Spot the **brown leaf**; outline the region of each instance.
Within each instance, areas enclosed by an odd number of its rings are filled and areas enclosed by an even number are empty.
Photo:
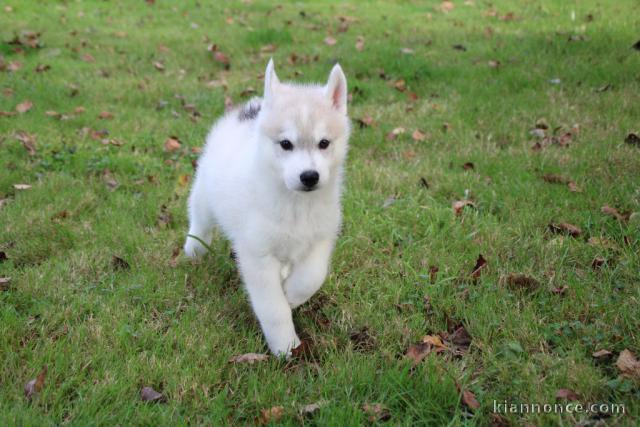
[[[85,62],[91,63],[95,62],[95,58],[90,54],[88,53],[86,53],[82,55],[81,59]]]
[[[181,143],[178,137],[174,136],[170,136],[165,140],[164,147],[164,151],[169,152],[169,153],[174,152],[180,149],[181,147]]]
[[[543,180],[549,183],[551,183],[566,184],[570,182],[570,180],[564,176],[552,174],[547,174],[543,175]]]
[[[386,139],[389,141],[395,140],[396,139],[398,135],[403,134],[405,131],[405,129],[401,127],[397,127],[387,134]]]
[[[439,9],[440,11],[444,13],[447,13],[453,10],[455,7],[454,3],[451,1],[444,1],[440,4]]]
[[[522,274],[515,273],[511,273],[501,278],[501,282],[513,288],[532,290],[538,288],[540,284],[539,281],[532,277]]]
[[[328,403],[327,402],[323,400],[321,400],[315,403],[305,405],[300,408],[299,412],[302,417],[311,417],[317,412],[324,406]]]
[[[350,333],[350,339],[354,346],[354,351],[366,352],[374,351],[377,345],[375,338],[371,334],[368,327],[365,326],[361,328]]]
[[[33,103],[28,100],[26,100],[21,103],[18,104],[15,109],[17,113],[22,114],[23,114],[29,111],[33,107]]]
[[[355,46],[356,50],[361,52],[362,51],[364,50],[365,44],[365,38],[362,36],[357,36]]]
[[[255,362],[260,362],[265,361],[269,359],[269,355],[265,354],[253,353],[249,353],[245,354],[232,356],[229,360],[229,363],[245,363],[252,364]]]
[[[260,409],[261,414],[258,420],[258,424],[268,424],[274,422],[276,422],[280,420],[284,414],[284,410],[283,406],[276,406],[266,409]]]
[[[0,111],[0,117],[6,117],[15,116],[16,114],[15,112],[9,111]]]
[[[7,255],[5,251],[0,251],[0,263],[7,261],[8,259]]]
[[[40,392],[44,386],[45,379],[48,369],[47,365],[43,365],[42,369],[36,378],[31,380],[25,385],[24,389],[25,397],[30,400]]]
[[[0,277],[0,289],[1,291],[5,291],[9,290],[9,285],[11,281],[11,278],[9,277]]]
[[[428,343],[420,342],[410,346],[405,353],[405,357],[406,357],[412,360],[414,366],[418,364],[433,350],[433,346]]]
[[[17,190],[27,190],[32,188],[32,186],[28,184],[24,184],[20,183],[18,184],[13,184],[13,188]]]
[[[155,69],[162,72],[165,70],[165,67],[163,63],[159,61],[155,61],[153,64]]]
[[[114,270],[126,270],[130,269],[130,267],[129,263],[119,256],[113,255],[112,256],[111,264]]]
[[[601,268],[606,262],[606,261],[604,258],[600,257],[595,257],[592,261],[591,265],[592,269],[597,270]]]
[[[574,192],[582,192],[582,191],[574,181],[569,181],[567,184],[569,191]]]
[[[162,403],[166,402],[166,398],[160,393],[150,387],[144,387],[141,389],[140,396],[141,400],[147,402],[158,402]]]
[[[600,349],[602,350],[597,351],[592,354],[592,357],[596,359],[606,359],[612,356],[613,353],[612,352],[605,349]]]
[[[168,227],[171,224],[172,220],[172,216],[170,212],[168,210],[167,206],[163,204],[160,209],[160,213],[157,218],[157,223],[159,227],[164,228]]]
[[[370,404],[366,403],[362,405],[362,409],[365,414],[368,418],[369,421],[373,423],[377,421],[388,421],[391,417],[390,411],[386,407],[378,403],[374,404]]]
[[[327,36],[324,40],[324,43],[328,45],[328,46],[332,46],[336,44],[337,42],[337,40],[331,36]]]
[[[366,115],[361,118],[356,120],[358,123],[361,129],[375,125],[375,121],[374,120],[370,115]]]
[[[416,129],[412,134],[412,139],[416,141],[423,141],[426,139],[426,135],[418,129]]]
[[[469,200],[462,200],[460,201],[455,201],[452,205],[453,210],[456,216],[457,216],[461,215],[465,207],[470,207],[475,209],[476,207],[475,203]]]
[[[468,390],[462,390],[461,394],[462,396],[462,402],[469,408],[473,410],[476,410],[480,408],[480,404],[476,398],[475,394],[472,392]]]
[[[640,147],[640,136],[634,133],[629,133],[625,138],[624,142],[627,144],[632,145],[638,147]]]
[[[14,61],[7,64],[7,70],[11,72],[15,72],[21,69],[22,67],[22,63],[18,61]]]
[[[481,274],[483,269],[485,269],[488,264],[486,260],[482,255],[483,254],[479,254],[474,267],[470,275],[471,277],[475,279],[479,278]]]
[[[582,234],[582,230],[578,227],[569,223],[559,223],[557,224],[549,224],[549,229],[552,233],[559,234],[565,234],[569,235],[573,237],[577,237]]]
[[[35,69],[35,71],[39,73],[49,71],[51,68],[51,66],[46,64],[38,64]]]
[[[633,353],[627,349],[625,349],[620,353],[618,358],[616,364],[622,376],[629,378],[640,380],[640,361],[638,361]]]
[[[471,336],[466,329],[464,325],[459,325],[454,331],[448,335],[447,339],[453,344],[459,348],[459,350],[466,351],[469,347],[472,341],[472,337]]]
[[[622,222],[626,222],[629,218],[627,216],[623,215],[615,208],[606,205],[601,208],[601,212],[607,215],[613,216],[614,217],[618,220]]]
[[[474,163],[470,162],[467,162],[462,165],[463,170],[474,170],[475,168]]]
[[[230,64],[230,60],[228,56],[222,52],[218,51],[214,51],[216,52],[213,52],[213,59],[217,62],[224,65],[226,69],[227,68],[228,68]]]
[[[398,79],[394,84],[394,86],[398,91],[403,92],[406,90],[406,83],[404,79]]]
[[[564,286],[552,288],[551,292],[558,295],[564,295],[567,290],[569,289],[568,286],[564,285]]]
[[[30,156],[36,155],[36,136],[23,131],[17,131],[16,134],[16,138],[21,142],[23,146],[27,151]]]
[[[568,389],[558,389],[556,393],[556,399],[560,399],[572,401],[576,401],[579,400],[579,395],[578,397],[577,393],[572,390]]]
[[[104,182],[107,186],[110,191],[114,191],[118,186],[119,185],[109,169],[105,169],[102,174],[102,178]]]
[[[109,119],[113,119],[114,116],[113,113],[106,111],[102,111],[98,116],[99,119],[105,120]]]

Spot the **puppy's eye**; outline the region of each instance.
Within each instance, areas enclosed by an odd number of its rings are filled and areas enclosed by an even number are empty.
[[[280,145],[283,150],[290,151],[294,149],[293,145],[290,140],[284,139],[279,142]]]
[[[330,141],[326,139],[323,139],[319,142],[318,147],[321,149],[326,149],[330,145]]]

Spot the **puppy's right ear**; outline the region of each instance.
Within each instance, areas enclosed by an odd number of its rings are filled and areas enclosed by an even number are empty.
[[[276,74],[273,59],[271,58],[266,68],[264,79],[264,92],[263,96],[266,103],[269,103],[273,98],[274,93],[280,83],[280,82]]]

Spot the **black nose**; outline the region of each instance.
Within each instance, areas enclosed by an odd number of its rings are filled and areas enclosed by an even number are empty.
[[[318,183],[319,179],[319,175],[317,171],[312,170],[308,170],[303,172],[300,176],[300,180],[305,186],[309,188],[313,187]]]

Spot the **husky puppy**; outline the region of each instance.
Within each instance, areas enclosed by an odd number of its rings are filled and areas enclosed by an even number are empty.
[[[270,59],[265,72],[263,99],[256,98],[219,119],[208,134],[205,147],[201,156],[189,201],[190,233],[209,245],[214,225],[218,227],[232,243],[241,275],[255,313],[273,354],[289,356],[300,343],[292,321],[292,310],[307,301],[321,286],[327,274],[330,259],[341,224],[341,196],[343,176],[343,165],[347,155],[350,124],[347,114],[347,82],[340,65],[334,66],[325,85],[304,85],[280,82]],[[207,251],[197,239],[187,237],[184,249],[187,256],[195,257]]]

